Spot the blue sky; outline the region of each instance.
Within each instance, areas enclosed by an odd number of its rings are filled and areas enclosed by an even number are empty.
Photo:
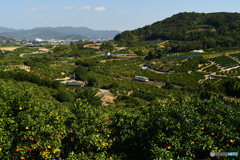
[[[198,12],[202,13],[219,12],[236,12],[240,13],[240,0],[1,0],[0,11],[0,26],[5,27],[19,29],[31,29],[35,27],[56,27],[60,26],[87,27],[97,30],[118,30],[120,31],[137,29],[146,25],[149,25],[157,21],[164,19],[180,12]]]

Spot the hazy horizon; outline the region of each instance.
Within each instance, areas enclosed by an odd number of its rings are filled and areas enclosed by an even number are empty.
[[[155,22],[162,20],[180,12],[194,12],[201,13],[224,12],[239,12],[240,1],[236,0],[210,0],[195,1],[185,0],[179,1],[175,0],[163,1],[159,0],[139,1],[134,0],[130,1],[122,0],[104,0],[100,1],[96,0],[87,1],[65,0],[44,0],[40,1],[34,0],[13,0],[11,1],[4,1],[0,7],[0,26],[3,27],[17,29],[32,29],[38,27],[87,27],[94,30],[116,30],[121,31],[137,29],[146,25],[150,25]]]

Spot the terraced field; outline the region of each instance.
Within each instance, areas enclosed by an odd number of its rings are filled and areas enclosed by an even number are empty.
[[[218,56],[220,57],[210,58],[209,60],[220,66],[224,69],[228,69],[228,70],[232,68],[234,68],[238,66],[239,66],[238,62],[234,60],[227,56]]]
[[[240,53],[236,53],[238,54],[231,54],[230,56],[234,58],[239,61],[240,61]]]

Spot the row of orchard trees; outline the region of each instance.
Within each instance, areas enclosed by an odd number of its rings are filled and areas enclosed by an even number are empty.
[[[238,151],[240,140],[240,129],[239,125],[240,117],[240,113],[239,106],[228,106],[216,99],[205,100],[191,99],[188,97],[165,99],[159,100],[154,106],[148,107],[143,107],[133,114],[127,111],[105,112],[102,106],[89,105],[87,101],[79,99],[73,106],[64,106],[59,103],[50,101],[40,102],[33,99],[29,91],[21,91],[6,85],[0,85],[0,126],[0,159],[104,159],[154,159],[158,158],[165,159],[208,159],[210,151],[220,152],[229,151]]]

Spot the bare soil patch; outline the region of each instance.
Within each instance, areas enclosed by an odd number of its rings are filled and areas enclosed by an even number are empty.
[[[49,52],[49,49],[43,48],[39,48],[38,50],[45,52]]]
[[[113,96],[115,95],[110,92],[108,91],[110,90],[100,89],[100,90],[96,95],[97,96],[103,96],[101,99],[101,100],[104,104],[109,103],[113,104],[115,99],[118,97]]]
[[[75,59],[75,57],[67,57],[67,59]]]
[[[24,70],[28,72],[30,72],[30,67],[25,65],[12,65],[11,68],[5,69],[2,71],[7,71],[12,70],[16,68],[19,68]]]
[[[0,47],[0,50],[5,51],[14,51],[16,49],[21,48],[21,46],[11,46],[7,47]]]

